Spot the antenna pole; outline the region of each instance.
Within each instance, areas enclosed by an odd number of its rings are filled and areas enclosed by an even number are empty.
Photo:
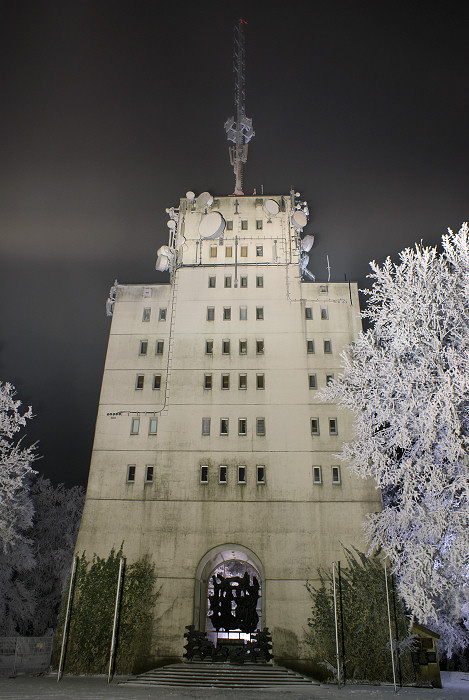
[[[252,125],[252,120],[246,116],[245,109],[245,49],[244,26],[247,22],[241,18],[235,23],[234,32],[233,68],[235,75],[235,96],[236,122],[234,116],[228,119],[224,126],[227,136],[227,140],[232,142],[234,146],[229,145],[230,160],[235,176],[235,186],[234,195],[243,195],[243,164],[247,162],[248,143],[255,134]]]

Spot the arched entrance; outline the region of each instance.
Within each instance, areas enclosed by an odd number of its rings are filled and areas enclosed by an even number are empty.
[[[237,544],[225,544],[210,550],[202,559],[197,568],[196,574],[194,604],[194,625],[196,629],[207,632],[207,636],[216,646],[218,639],[237,639],[250,640],[251,634],[265,626],[265,580],[262,564],[256,555],[250,550]]]

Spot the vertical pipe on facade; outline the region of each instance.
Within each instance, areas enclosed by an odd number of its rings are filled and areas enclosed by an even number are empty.
[[[340,668],[339,645],[338,630],[337,607],[336,588],[335,566],[335,562],[332,563],[333,587],[333,595],[334,615],[335,631],[336,651],[337,671],[338,687],[340,690],[341,684],[340,677],[341,673]]]
[[[397,693],[395,666],[392,634],[391,621],[388,586],[386,562],[384,560],[384,569],[385,581],[386,597],[388,617],[390,647],[394,686],[395,693]]]
[[[64,627],[62,641],[57,680],[58,683],[61,679],[64,662],[65,651],[67,640],[70,621],[70,617],[72,597],[78,561],[78,556],[75,556],[73,560],[69,589]]]
[[[341,565],[339,560],[338,562],[338,572],[339,594],[340,609],[341,629],[341,642],[342,650],[343,672],[343,684],[346,685],[346,674],[345,651],[344,629],[343,608],[342,590],[341,579]]]
[[[121,595],[123,573],[125,562],[125,558],[121,557],[120,561],[118,577],[114,615],[109,663],[108,677],[107,682],[110,683],[112,678],[116,644],[118,615]]]

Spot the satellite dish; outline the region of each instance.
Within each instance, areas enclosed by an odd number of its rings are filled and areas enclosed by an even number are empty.
[[[210,194],[209,192],[203,192],[198,196],[197,200],[197,204],[198,208],[204,208],[209,207],[211,206],[213,202],[213,198]]]
[[[199,233],[202,238],[207,239],[213,239],[219,237],[225,231],[225,221],[222,215],[218,212],[214,211],[202,216],[199,226]]]
[[[186,194],[186,198],[191,201],[193,201],[195,198],[195,193],[192,191],[187,191]]]
[[[184,236],[180,235],[179,234],[176,238],[175,244],[178,248],[185,244],[186,243],[186,239]]]
[[[176,222],[173,220],[169,220],[167,223],[167,227],[172,230],[175,230],[176,228]]]
[[[172,255],[171,250],[168,245],[163,245],[157,250],[157,254],[160,255],[160,254],[165,256],[168,257]]]
[[[158,254],[157,260],[155,266],[155,270],[158,271],[162,271],[160,272],[166,271],[169,267],[169,259],[166,255]]]
[[[306,235],[301,241],[301,246],[302,250],[307,252],[310,251],[313,245],[315,240],[314,235]]]
[[[292,216],[292,219],[291,217],[293,227],[297,230],[301,230],[307,223],[307,218],[303,211],[295,211]]]
[[[263,208],[265,212],[269,217],[271,216],[275,216],[279,211],[279,206],[278,204],[275,200],[271,199],[266,199],[263,205]]]
[[[300,269],[303,273],[305,270],[309,262],[309,256],[307,255],[305,255],[301,258],[300,263]]]

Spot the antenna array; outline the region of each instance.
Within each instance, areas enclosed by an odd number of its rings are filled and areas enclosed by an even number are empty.
[[[234,28],[233,70],[235,74],[235,96],[236,122],[234,115],[223,124],[227,135],[227,140],[233,142],[234,146],[229,146],[230,159],[235,175],[235,186],[234,195],[243,195],[243,164],[247,162],[248,143],[255,134],[252,125],[252,120],[245,115],[245,48],[244,27],[246,23],[244,19],[239,19]]]

